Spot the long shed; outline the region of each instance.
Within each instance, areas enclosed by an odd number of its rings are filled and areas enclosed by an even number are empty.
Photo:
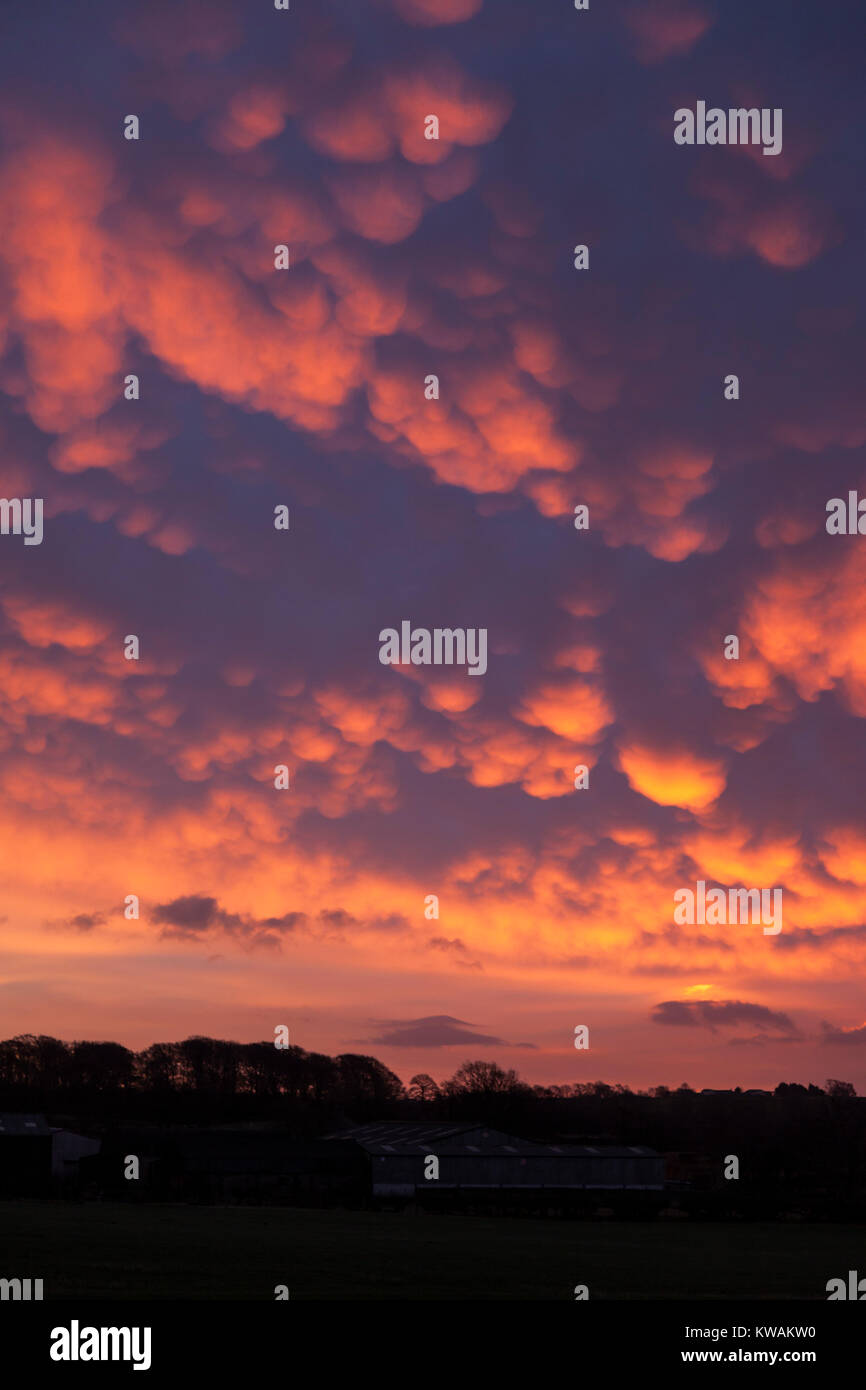
[[[411,1196],[417,1191],[450,1189],[527,1190],[662,1190],[664,1186],[664,1157],[646,1146],[608,1146],[535,1143],[480,1125],[397,1121],[370,1124],[343,1131],[338,1138],[358,1144],[369,1156],[371,1189],[375,1196]],[[438,1168],[438,1176],[433,1180],[426,1175]],[[438,1165],[428,1163],[434,1157]]]

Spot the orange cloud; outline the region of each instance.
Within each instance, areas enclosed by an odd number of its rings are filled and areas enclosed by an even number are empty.
[[[619,761],[631,787],[645,797],[663,806],[680,806],[692,811],[703,811],[719,798],[726,786],[726,770],[723,760],[701,756],[683,749],[662,749],[635,742],[621,745],[619,749]]]
[[[304,116],[303,127],[307,140],[316,149],[336,160],[365,163],[382,162],[399,150],[405,159],[420,165],[436,165],[445,161],[456,146],[478,146],[496,139],[509,115],[513,104],[505,92],[468,74],[447,55],[439,55],[408,70],[405,65],[378,73],[366,73],[317,110]],[[428,131],[428,117],[436,116],[439,128],[435,139]]]
[[[772,702],[778,693],[778,682],[770,665],[753,649],[747,639],[741,638],[739,659],[725,659],[723,648],[723,634],[719,634],[716,646],[700,653],[699,660],[705,675],[713,685],[725,704],[730,708],[743,709]]]
[[[230,101],[224,116],[215,124],[211,139],[216,148],[230,152],[251,150],[262,142],[281,133],[285,126],[287,116],[293,111],[294,107],[285,90],[260,84],[254,84],[236,92]]]
[[[573,741],[578,753],[585,742],[594,743],[612,720],[613,714],[602,690],[592,681],[575,677],[542,684],[524,696],[518,716],[525,723],[550,729],[555,734]]]
[[[416,230],[423,215],[425,200],[420,184],[410,171],[392,167],[380,169],[347,170],[331,176],[329,186],[345,225],[351,230],[371,240],[391,244],[404,240]]]
[[[467,75],[450,59],[440,55],[425,68],[411,72],[393,72],[386,77],[382,91],[392,114],[392,120],[402,155],[413,162],[425,164],[438,163],[448,156],[453,145],[475,146],[488,143],[499,135],[512,109],[512,101],[504,92]],[[439,139],[428,139],[425,135],[425,123],[429,115],[436,115],[439,123]]]
[[[815,701],[822,692],[839,686],[850,709],[857,715],[866,715],[866,622],[858,596],[866,579],[866,558],[855,542],[824,536],[810,563],[804,566],[791,551],[779,552],[775,569],[763,578],[745,605],[746,626],[751,639],[767,665],[790,680],[803,700]]]
[[[797,269],[816,259],[831,243],[831,221],[826,212],[807,194],[768,185],[762,176],[767,159],[760,165],[753,162],[749,165],[749,178],[744,178],[738,149],[733,149],[727,163],[717,165],[703,161],[694,178],[695,191],[712,203],[699,231],[689,233],[689,239],[713,255],[727,257],[752,251],[767,263],[781,269]]]

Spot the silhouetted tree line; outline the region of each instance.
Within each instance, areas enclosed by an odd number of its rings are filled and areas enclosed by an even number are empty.
[[[660,1086],[645,1092],[599,1082],[544,1086],[525,1084],[515,1072],[486,1061],[467,1061],[448,1079],[438,1083],[426,1073],[413,1076],[407,1086],[375,1057],[348,1053],[332,1057],[294,1047],[279,1049],[269,1042],[245,1044],[202,1037],[153,1045],[137,1053],[114,1042],[65,1042],[46,1036],[24,1035],[0,1042],[0,1110],[43,1112],[56,1124],[89,1126],[95,1133],[118,1125],[208,1125],[268,1121],[299,1137],[321,1135],[349,1123],[377,1119],[476,1120],[528,1139],[550,1142],[647,1145],[667,1154],[681,1154],[689,1179],[700,1181],[700,1157],[705,1156],[717,1177],[725,1155],[736,1154],[750,1182],[769,1188],[779,1182],[814,1193],[832,1189],[866,1193],[866,1098],[858,1097],[851,1083],[831,1080],[823,1087],[781,1083],[771,1095],[739,1091],[701,1095],[684,1084],[674,1091]]]
[[[0,1043],[0,1110],[49,1112],[55,1115],[73,1115],[96,1122],[209,1124],[260,1119],[285,1121],[300,1133],[319,1133],[346,1111],[376,1117],[388,1112],[404,1093],[400,1079],[375,1058],[347,1053],[334,1058],[295,1047],[277,1049],[273,1043],[239,1043],[196,1036],[177,1043],[156,1043],[138,1053],[114,1042],[64,1042],[48,1036],[21,1035]]]

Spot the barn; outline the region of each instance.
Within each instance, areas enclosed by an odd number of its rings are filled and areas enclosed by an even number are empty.
[[[81,1157],[98,1152],[101,1141],[48,1125],[43,1115],[0,1113],[0,1196],[36,1194],[50,1190],[54,1179],[66,1184],[76,1178]]]
[[[475,1122],[382,1121],[349,1127],[323,1138],[297,1139],[272,1126],[228,1129],[184,1128],[118,1132],[106,1139],[99,1156],[81,1162],[82,1177],[104,1192],[130,1197],[151,1196],[169,1200],[286,1202],[305,1205],[425,1202],[432,1207],[453,1202],[510,1210],[541,1205],[559,1193],[555,1206],[579,1209],[586,1205],[584,1194],[616,1193],[641,1195],[664,1190],[664,1158],[646,1147],[532,1142]],[[140,1182],[130,1183],[123,1178],[128,1154],[140,1158]]]
[[[664,1184],[664,1157],[644,1146],[607,1146],[535,1143],[474,1123],[411,1122],[389,1121],[357,1126],[332,1137],[357,1144],[369,1157],[371,1190],[374,1196],[410,1197],[431,1190],[487,1191],[537,1191],[556,1192],[594,1190],[662,1191]],[[438,1160],[438,1176],[434,1181],[425,1175],[432,1169],[430,1157]]]
[[[100,1191],[116,1196],[135,1197],[146,1194],[163,1199],[223,1202],[239,1200],[317,1204],[331,1200],[362,1200],[366,1190],[366,1167],[364,1154],[354,1144],[328,1143],[315,1139],[294,1139],[281,1130],[252,1126],[245,1128],[169,1128],[117,1131],[108,1137],[98,1158],[82,1165],[88,1181]],[[128,1155],[139,1159],[139,1181],[132,1183],[124,1177]]]
[[[50,1187],[52,1163],[52,1132],[42,1115],[0,1113],[0,1197],[35,1194]]]

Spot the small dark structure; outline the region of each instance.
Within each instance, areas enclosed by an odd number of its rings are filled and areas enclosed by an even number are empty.
[[[33,1195],[50,1190],[52,1164],[52,1133],[43,1116],[32,1114],[15,1114],[1,1113],[0,1118],[0,1197]]]
[[[111,1135],[98,1159],[85,1162],[88,1180],[99,1190],[120,1197],[217,1202],[243,1201],[313,1205],[342,1201],[349,1203],[362,1201],[366,1192],[366,1165],[363,1153],[354,1144],[332,1143],[317,1139],[294,1139],[282,1131],[250,1127],[234,1129],[171,1129],[124,1131]],[[125,1177],[129,1157],[138,1158],[139,1178],[133,1181]]]
[[[77,1182],[79,1161],[84,1157],[99,1152],[100,1141],[60,1128],[49,1126],[43,1115],[0,1113],[0,1196],[40,1195],[59,1188],[66,1189]]]

